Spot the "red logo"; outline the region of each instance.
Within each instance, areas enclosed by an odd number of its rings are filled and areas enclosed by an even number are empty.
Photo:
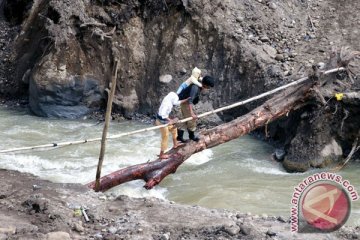
[[[310,186],[301,198],[301,202],[302,214],[307,223],[311,226],[322,231],[329,232],[334,231],[338,229],[345,224],[350,214],[351,205],[349,197],[345,191],[339,186],[334,184],[328,183],[319,183],[312,186]]]

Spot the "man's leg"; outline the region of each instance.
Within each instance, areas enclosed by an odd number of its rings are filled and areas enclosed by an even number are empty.
[[[168,128],[170,132],[172,135],[173,147],[174,149],[178,147],[180,144],[178,142],[177,138],[178,134],[176,133],[178,133],[178,129],[174,126],[176,125],[171,125],[169,126],[168,127]]]
[[[186,140],[182,137],[184,136],[184,132],[187,126],[187,123],[182,123],[178,125],[177,135],[177,140],[183,143],[186,143]],[[181,119],[189,117],[187,114],[186,108],[189,108],[188,103],[182,103],[180,106],[181,113],[182,117],[178,117]]]
[[[196,134],[195,131],[192,131],[188,129],[189,137],[191,140],[198,142],[200,139]]]
[[[181,105],[181,111],[184,119],[185,118],[192,117],[191,115],[190,108],[188,103],[184,103],[182,104]],[[191,120],[187,122],[186,123],[186,128],[191,130],[194,131],[196,130],[196,120]],[[185,127],[184,128],[185,130]]]
[[[169,157],[168,155],[164,154],[168,147],[168,141],[169,131],[168,127],[162,127],[164,128],[160,128],[161,136],[161,148],[159,156],[160,159],[165,159]],[[155,123],[157,126],[162,125],[157,119]]]
[[[189,134],[189,138],[194,141],[199,141],[199,138],[195,135],[196,125],[196,120],[193,119],[193,120],[187,122],[186,125]],[[190,108],[188,103],[185,103],[181,105],[181,110],[184,117],[185,118],[192,117],[191,114]]]
[[[183,138],[184,134],[184,130],[183,130],[179,128],[177,130],[177,141],[184,143],[187,143],[185,142],[188,141]]]

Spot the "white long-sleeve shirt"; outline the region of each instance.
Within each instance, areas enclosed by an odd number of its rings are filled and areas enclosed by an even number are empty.
[[[170,112],[171,112],[174,105],[176,106],[180,105],[180,103],[178,95],[174,92],[171,92],[167,95],[166,95],[164,99],[163,99],[159,108],[158,115],[164,119],[167,119],[169,116]]]

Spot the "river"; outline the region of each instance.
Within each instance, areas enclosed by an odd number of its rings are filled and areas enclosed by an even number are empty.
[[[135,181],[113,188],[109,192],[116,195],[124,194],[134,197],[143,197],[150,196],[169,200],[184,204],[197,205],[213,208],[235,209],[245,213],[290,216],[291,199],[294,189],[304,178],[321,170],[315,169],[306,173],[288,174],[278,162],[272,161],[270,157],[273,150],[271,146],[250,136],[245,136],[238,139],[214,148],[206,150],[193,156],[180,166],[176,173],[169,176],[158,186],[149,191],[142,188],[144,183],[140,181]],[[0,167],[30,173],[51,181],[60,182],[87,183],[94,180],[100,148],[100,142],[57,148],[47,150],[36,150],[14,153],[0,154]],[[103,125],[91,120],[65,120],[42,118],[34,116],[24,109],[9,109],[3,106],[0,109],[0,129],[1,135],[0,150],[11,148],[88,139],[101,137]],[[158,153],[160,144],[160,135],[158,131],[152,131],[129,137],[108,141],[102,174],[106,174],[126,166],[145,162],[155,159]],[[360,161],[354,161],[339,173],[344,179],[348,179],[360,193]],[[112,121],[110,125],[109,135],[140,129],[149,126],[143,124],[125,121],[121,122]],[[360,201],[352,202],[352,211],[347,225],[360,225]]]

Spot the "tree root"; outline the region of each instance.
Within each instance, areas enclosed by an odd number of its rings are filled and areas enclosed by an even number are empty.
[[[321,93],[318,87],[316,86],[315,85],[312,89],[316,94],[317,99],[325,106],[327,103],[324,97]]]
[[[343,109],[345,114],[344,118],[342,119],[340,131],[341,133],[343,131],[344,121],[348,118],[349,114],[349,111],[345,109]]]
[[[93,30],[92,35],[96,35],[100,37],[103,42],[105,38],[112,39],[112,35],[113,35],[116,29],[116,27],[114,27],[111,31],[107,32],[105,32],[99,28],[97,27]]]
[[[80,27],[81,28],[87,27],[89,26],[102,27],[106,27],[107,25],[103,23],[98,23],[100,22],[92,21],[94,22],[89,22],[81,24]]]
[[[340,170],[345,166],[347,165],[350,160],[351,160],[353,156],[360,148],[359,143],[358,145],[359,137],[357,137],[353,143],[351,152],[349,153],[347,157],[342,164],[340,164],[336,167],[333,169],[331,170],[335,172]]]
[[[93,32],[92,30],[92,35],[95,35],[100,37],[103,42],[105,38],[111,39],[116,29],[116,27],[114,27],[111,31],[107,32],[105,32],[99,27],[104,27],[108,26],[106,24],[95,21],[90,21],[92,22],[86,22],[80,25],[80,28],[84,28],[89,26],[94,27]]]
[[[352,51],[351,52],[350,47],[346,46],[348,47],[342,47],[339,54],[339,65],[343,67],[347,67],[351,61],[360,56],[360,51]]]

